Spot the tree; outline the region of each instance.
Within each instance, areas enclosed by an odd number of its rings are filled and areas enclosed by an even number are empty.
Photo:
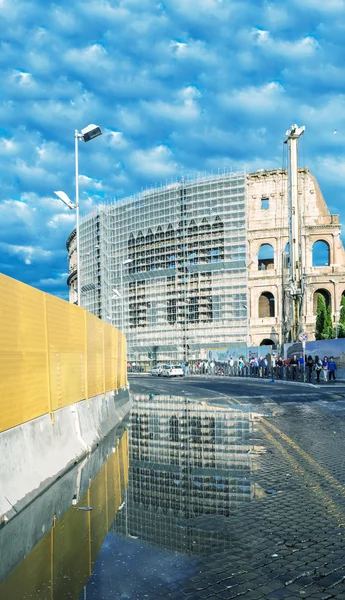
[[[345,338],[345,296],[342,296],[341,300],[340,311],[338,326],[338,338]]]
[[[316,325],[316,332],[315,336],[317,340],[331,339],[335,338],[335,331],[333,327],[332,320],[332,311],[331,306],[326,307],[326,302],[323,294],[319,293],[317,302]]]
[[[325,323],[327,316],[327,310],[324,296],[319,293],[317,299],[316,325],[316,329],[315,336],[317,340],[325,339],[323,335]]]
[[[324,325],[323,334],[322,332],[323,339],[334,339],[335,337],[335,329],[333,328],[332,317],[332,310],[330,305],[329,305],[326,310],[326,317]]]

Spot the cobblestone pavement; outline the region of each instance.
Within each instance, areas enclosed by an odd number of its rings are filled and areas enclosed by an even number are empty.
[[[197,573],[187,574],[180,588],[172,593],[162,589],[147,598],[164,598],[194,600],[213,598],[224,600],[239,598],[255,600],[261,598],[272,600],[310,598],[324,600],[330,598],[345,599],[345,401],[342,394],[329,394],[322,399],[299,402],[295,394],[292,403],[280,392],[275,396],[262,396],[253,403],[250,398],[231,399],[252,406],[254,417],[253,438],[251,442],[253,462],[253,478],[256,488],[256,499],[233,510],[229,517],[217,517],[218,529],[216,542],[199,559]],[[190,521],[191,528],[214,528],[214,518],[208,515]]]
[[[266,598],[272,600],[286,598],[345,599],[345,475],[344,468],[345,434],[345,404],[317,405],[287,406],[269,417],[258,417],[255,422],[254,454],[258,456],[258,467],[253,478],[264,492],[262,497],[234,511],[230,517],[222,520],[224,549],[206,556],[203,567],[197,576],[189,580],[182,592],[184,597],[191,600],[214,598],[226,600],[239,597],[250,599]],[[177,599],[183,597],[179,592],[168,597]]]

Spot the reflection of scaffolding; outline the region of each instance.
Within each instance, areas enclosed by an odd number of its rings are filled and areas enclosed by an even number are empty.
[[[252,430],[251,413],[240,409],[223,408],[192,402],[186,398],[160,395],[155,397],[141,396],[131,411],[130,438],[130,467],[127,493],[126,524],[122,513],[115,524],[115,531],[131,534],[167,547],[195,552],[210,549],[210,545],[221,544],[223,536],[221,531],[203,515],[216,515],[228,517],[233,509],[252,499],[250,439]]]
[[[82,306],[125,330],[130,359],[144,359],[149,352],[157,360],[179,360],[198,357],[201,348],[236,345],[247,340],[246,199],[246,176],[242,173],[220,175],[154,189],[117,202],[111,206],[99,206],[96,211],[82,219],[80,230],[80,244],[82,291]]]

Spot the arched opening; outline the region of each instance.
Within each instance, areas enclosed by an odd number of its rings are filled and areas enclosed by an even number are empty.
[[[211,226],[208,222],[206,218],[204,217],[202,220],[201,224],[199,228],[200,233],[207,233],[210,231],[211,227]]]
[[[195,221],[196,220],[191,220],[191,221],[188,227],[187,232],[189,236],[196,235],[198,232],[198,227]]]
[[[325,289],[319,289],[314,292],[313,301],[313,311],[316,316],[317,310],[318,300],[318,296],[321,295],[323,296],[325,301],[326,307],[330,306],[331,302],[331,295],[329,291]]]
[[[261,341],[260,346],[273,346],[275,349],[276,345],[275,342],[271,339],[270,338],[266,338]]]
[[[144,235],[143,235],[142,231],[139,231],[137,235],[136,242],[136,246],[141,246],[145,241]]]
[[[146,243],[147,244],[152,244],[154,240],[154,235],[151,229],[152,228],[149,228],[147,233],[145,237]]]
[[[168,240],[173,240],[175,236],[173,228],[171,224],[170,223],[165,234],[165,239]]]
[[[135,244],[135,239],[133,233],[131,233],[128,240],[128,247],[129,249],[134,248]]]
[[[261,270],[274,269],[274,250],[271,244],[262,244],[259,250],[258,257],[258,269]]]
[[[328,266],[330,265],[330,247],[327,241],[322,240],[318,240],[313,244],[312,251],[312,263],[313,267],[317,267]]]
[[[275,298],[271,292],[263,292],[259,299],[259,318],[266,318],[275,316]]]

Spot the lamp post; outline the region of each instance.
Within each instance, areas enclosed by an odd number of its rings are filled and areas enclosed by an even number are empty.
[[[75,129],[75,203],[72,202],[64,191],[59,191],[53,192],[71,209],[76,209],[76,231],[77,253],[77,304],[81,305],[81,289],[80,266],[80,246],[79,223],[79,167],[78,142],[81,140],[88,142],[102,134],[100,127],[94,124],[90,124],[80,132]]]

